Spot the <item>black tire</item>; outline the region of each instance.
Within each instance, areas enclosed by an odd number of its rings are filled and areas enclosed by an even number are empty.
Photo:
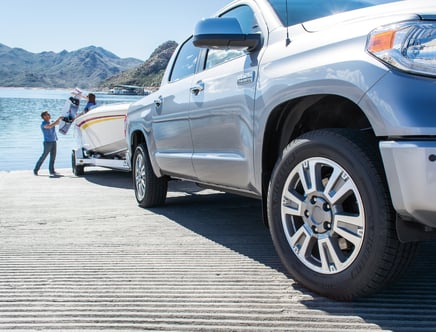
[[[401,275],[412,260],[416,252],[417,244],[413,243],[403,244],[397,238],[395,226],[395,216],[375,140],[355,130],[339,129],[326,129],[306,133],[289,144],[274,169],[268,193],[268,212],[269,224],[274,245],[284,265],[296,280],[306,287],[324,296],[340,300],[350,300],[371,294],[386,286]]]
[[[166,177],[158,178],[153,171],[148,154],[146,144],[142,144],[137,146],[135,150],[132,164],[133,166],[132,172],[136,199],[139,205],[144,208],[162,205],[164,204],[166,198],[168,186],[168,181]]]
[[[84,166],[82,165],[77,165],[76,163],[76,159],[75,152],[73,149],[72,154],[72,171],[75,176],[83,176],[84,174]]]

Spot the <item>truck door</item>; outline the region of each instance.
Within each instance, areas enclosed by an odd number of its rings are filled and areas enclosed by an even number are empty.
[[[186,177],[195,177],[192,161],[193,145],[190,131],[189,116],[190,101],[191,95],[189,89],[197,66],[200,50],[192,44],[192,39],[188,39],[178,50],[177,56],[172,68],[169,77],[169,81],[160,88],[157,99],[155,101],[155,109],[152,126],[154,133],[156,148],[156,159],[160,167],[165,173],[175,175],[182,174]]]
[[[208,50],[205,59],[204,70],[195,75],[191,90],[191,109],[190,118],[194,151],[193,156],[194,169],[200,181],[213,184],[226,185],[243,189],[248,189],[253,182],[253,116],[255,91],[258,68],[258,53],[249,53],[239,50]],[[233,9],[223,15],[227,17],[236,17],[245,33],[253,33],[253,29],[258,29],[254,14],[250,7],[243,5]]]

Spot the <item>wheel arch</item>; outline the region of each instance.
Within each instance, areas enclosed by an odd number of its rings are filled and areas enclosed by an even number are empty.
[[[306,96],[284,102],[274,108],[271,113],[268,119],[263,136],[262,157],[262,189],[264,201],[271,176],[275,164],[283,150],[293,139],[307,132],[318,129],[331,128],[347,128],[360,129],[373,133],[372,127],[368,119],[362,109],[354,102],[342,96],[329,94],[318,94],[314,95]]]
[[[138,145],[146,142],[145,136],[142,131],[138,130],[136,130],[132,132],[130,142],[130,148],[132,152],[133,152]]]
[[[131,145],[128,147],[130,152],[129,155],[129,161],[131,166],[133,162],[133,157],[137,146],[144,143],[146,147],[154,173],[159,177],[163,176],[161,173],[159,168],[154,158],[152,158],[151,144],[147,136],[142,130],[138,129],[135,129],[130,135],[130,139],[129,143]]]
[[[262,157],[262,168],[266,173],[270,173],[274,167],[276,159],[291,140],[307,132],[318,129],[331,128],[351,128],[372,131],[371,125],[368,119],[360,107],[350,100],[341,96],[336,95],[319,94],[299,98],[287,101],[279,105],[271,112],[264,131]]]

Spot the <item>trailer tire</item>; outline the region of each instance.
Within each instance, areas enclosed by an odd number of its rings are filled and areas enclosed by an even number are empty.
[[[72,152],[72,171],[75,176],[83,176],[84,174],[84,166],[82,165],[77,165],[76,161],[76,157],[74,149]]]
[[[167,178],[163,177],[160,178],[156,176],[153,170],[148,153],[147,147],[145,143],[144,143],[137,146],[134,153],[132,165],[132,171],[135,194],[136,199],[140,207],[146,208],[165,204],[164,203],[166,198],[168,187],[168,182]]]

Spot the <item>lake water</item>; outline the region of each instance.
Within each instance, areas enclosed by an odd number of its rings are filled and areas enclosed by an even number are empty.
[[[4,171],[19,170],[32,170],[43,149],[43,138],[40,126],[42,120],[40,116],[42,111],[48,110],[52,116],[53,121],[62,114],[65,102],[70,96],[71,90],[53,90],[18,88],[0,88],[0,170]],[[73,127],[65,136],[57,132],[58,139],[57,154],[55,168],[71,168],[71,153],[76,144]],[[139,96],[110,95],[96,92],[97,105],[122,102],[134,102],[142,97]],[[49,156],[41,167],[43,171],[47,170]],[[81,111],[86,103],[83,98],[79,110]]]

